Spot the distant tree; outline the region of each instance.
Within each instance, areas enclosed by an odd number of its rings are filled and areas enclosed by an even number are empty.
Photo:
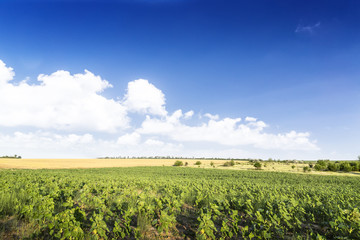
[[[348,172],[352,171],[352,167],[349,163],[345,162],[343,162],[342,164],[341,162],[340,169],[341,171]]]
[[[358,159],[360,162],[360,156],[359,154]]]
[[[185,166],[188,166],[188,162],[185,162]]]
[[[295,165],[292,165],[292,169],[295,169]]]
[[[340,169],[340,164],[336,163],[332,163],[334,162],[330,163],[329,163],[327,167],[329,171],[339,171]]]
[[[318,160],[314,167],[315,169],[315,170],[319,171],[323,171],[327,169],[328,165],[330,162],[330,160]]]
[[[234,166],[235,165],[235,161],[233,160],[229,161],[228,161],[223,164],[223,166],[230,167],[230,166]]]
[[[202,164],[201,161],[198,161],[194,164],[200,166]]]
[[[176,161],[173,166],[183,166],[183,162],[181,161]]]
[[[304,168],[303,166],[303,171],[306,172],[310,172],[311,171],[310,167],[306,166]]]
[[[349,164],[351,165],[352,169],[352,171],[358,171],[359,167],[360,167],[360,163],[358,162],[350,162]]]
[[[255,170],[260,170],[262,166],[263,165],[259,162],[255,162],[254,165],[254,167],[257,169]]]
[[[214,166],[214,162],[212,160],[210,163],[211,166]]]

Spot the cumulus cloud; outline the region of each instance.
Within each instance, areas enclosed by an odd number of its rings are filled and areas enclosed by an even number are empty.
[[[124,135],[119,137],[117,141],[117,144],[122,145],[135,145],[139,144],[141,137],[138,133],[135,132],[130,134],[126,134]]]
[[[165,96],[162,91],[157,88],[147,80],[139,79],[128,83],[127,93],[124,100],[124,104],[128,110],[145,114],[150,114],[164,116],[168,113],[165,109]]]
[[[209,113],[204,114],[204,117],[206,117],[212,120],[218,120],[219,119],[219,115],[213,115]]]
[[[18,131],[11,134],[0,134],[1,155],[11,155],[16,154],[26,158],[47,158],[51,157],[56,158],[91,158],[103,156],[133,156],[137,157],[144,156],[178,156],[182,155],[184,149],[182,144],[171,143],[167,143],[154,139],[148,139],[143,142],[137,134],[129,134],[125,137],[117,139],[110,139],[106,140],[97,138],[88,133],[84,134],[58,134],[51,132],[38,131],[34,132],[22,132]],[[128,141],[125,141],[126,137]]]
[[[112,86],[106,81],[87,70],[83,73],[71,75],[68,71],[58,71],[49,75],[42,74],[38,76],[38,84],[34,85],[30,85],[24,80],[19,85],[10,84],[14,75],[11,68],[7,68],[1,61],[0,66],[0,80],[2,84],[0,88],[0,126],[10,127],[23,126],[29,126],[44,129],[69,130],[89,130],[96,131],[115,132],[118,128],[123,129],[128,127],[129,121],[127,114],[126,108],[116,101],[112,99],[108,99],[100,95],[102,91]]]
[[[150,146],[163,146],[164,144],[164,142],[157,140],[153,139],[149,139],[145,141],[145,145],[146,144]]]
[[[241,123],[241,118],[226,118],[217,120],[211,117],[208,122],[204,122],[197,126],[191,126],[184,124],[181,120],[182,114],[179,110],[163,119],[156,118],[152,118],[148,116],[137,131],[138,133],[148,135],[161,135],[167,137],[172,140],[180,142],[209,142],[219,144],[226,146],[244,146],[249,145],[263,149],[304,150],[316,150],[317,148],[316,143],[309,140],[309,133],[298,133],[294,131],[282,134],[269,134],[264,132],[264,128],[268,125],[262,121],[251,121],[247,123]]]
[[[191,111],[186,112],[184,116],[185,119],[189,119],[194,115],[194,111],[191,110]]]
[[[259,150],[309,151],[318,150],[316,141],[310,140],[309,132],[299,132],[293,131],[275,134],[266,132],[268,126],[265,122],[252,117],[246,117],[244,122],[241,118],[222,118],[218,115],[207,113],[189,121],[194,115],[194,111],[190,110],[184,113],[180,108],[169,115],[166,109],[164,93],[146,80],[140,79],[129,82],[126,94],[121,101],[106,98],[100,94],[112,86],[109,82],[86,70],[82,73],[72,74],[66,71],[60,70],[49,75],[39,74],[36,84],[30,85],[26,79],[17,84],[12,83],[15,74],[12,68],[7,66],[0,59],[0,128],[15,129],[14,134],[0,134],[0,148],[14,151],[6,154],[27,154],[34,157],[34,152],[40,157],[86,157],[109,156],[201,156],[228,157],[247,157],[230,155],[243,153],[254,157],[247,149],[255,149],[256,155]],[[140,122],[140,127],[135,127],[129,116],[129,112],[137,113],[135,121]],[[28,129],[37,129],[32,132],[21,132],[17,128]]]
[[[11,67],[7,67],[5,63],[1,60],[0,61],[0,86],[4,85],[5,84],[9,81],[12,80],[15,74],[12,68]]]
[[[252,122],[254,122],[258,119],[251,117],[247,117],[246,116],[245,121]]]

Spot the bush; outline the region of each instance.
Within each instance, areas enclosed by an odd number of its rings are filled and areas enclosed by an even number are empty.
[[[255,170],[260,170],[262,165],[260,162],[255,162],[254,167],[257,169]]]
[[[330,171],[339,171],[340,167],[341,166],[337,163],[329,163],[327,169]]]
[[[295,169],[295,165],[291,165],[293,166],[290,168]]]
[[[343,162],[342,164],[341,162],[340,169],[341,171],[348,172],[352,171],[352,168],[350,164],[345,162]]]
[[[358,162],[350,162],[351,168],[352,166],[352,171],[359,171],[360,165],[360,163]]]
[[[304,168],[303,166],[303,171],[306,172],[310,172],[311,171],[310,167],[306,166]]]
[[[328,165],[330,162],[330,160],[318,160],[314,167],[316,169],[314,170],[321,171],[327,170],[328,166]]]
[[[185,166],[188,166],[188,162],[185,162]]]
[[[234,166],[235,165],[235,161],[233,160],[226,162],[222,165],[228,167],[230,166]]]
[[[200,166],[202,164],[201,161],[198,161],[194,164]]]
[[[212,160],[210,163],[211,166],[214,166],[214,162]]]
[[[183,162],[181,161],[176,161],[173,166],[183,166]]]

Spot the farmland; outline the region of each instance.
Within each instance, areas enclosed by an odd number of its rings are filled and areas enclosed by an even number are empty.
[[[0,239],[7,239],[138,239],[360,239],[360,200],[359,177],[337,176],[325,176],[309,174],[296,174],[283,172],[224,170],[216,168],[191,167],[175,167],[162,166],[156,167],[107,168],[95,169],[39,169],[35,170],[23,169],[0,169]]]

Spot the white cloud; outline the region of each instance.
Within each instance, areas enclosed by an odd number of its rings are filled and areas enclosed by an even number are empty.
[[[247,117],[246,116],[245,121],[252,122],[254,122],[258,119],[251,117]]]
[[[10,127],[27,126],[43,129],[51,129],[72,131],[77,130],[88,130],[97,131],[114,132],[118,129],[123,129],[128,127],[129,120],[127,116],[126,108],[112,99],[108,99],[100,95],[102,91],[112,86],[108,82],[86,70],[83,74],[78,74],[72,75],[66,71],[58,71],[50,75],[39,75],[38,80],[39,84],[35,85],[30,85],[23,80],[19,85],[14,85],[10,83],[13,76],[11,69],[4,67],[0,62],[0,74],[2,82],[0,89],[0,126]]]
[[[137,79],[139,80],[132,81],[128,83],[127,93],[124,100],[124,105],[129,109],[127,110],[147,114],[151,114],[156,115],[165,116],[167,113],[165,109],[165,96],[161,90],[157,89],[154,85],[143,79]]]
[[[17,154],[29,158],[41,158],[54,157],[59,158],[63,157],[68,158],[85,157],[94,154],[89,150],[94,146],[96,141],[91,134],[85,134],[81,135],[73,134],[55,134],[55,133],[39,131],[26,133],[17,131],[16,133],[5,135],[0,133],[0,147],[1,145],[3,155],[10,155]]]
[[[185,119],[189,119],[194,115],[194,111],[191,110],[191,111],[186,112],[184,116]]]
[[[130,134],[126,134],[124,135],[119,137],[117,141],[117,144],[124,145],[136,145],[140,143],[141,137],[138,133],[135,132]]]
[[[15,74],[12,68],[10,67],[6,67],[6,65],[1,59],[0,62],[0,87],[4,87],[2,85],[6,84],[8,81],[12,80]]]
[[[165,145],[164,142],[157,140],[153,139],[149,139],[145,141],[145,144],[151,146],[163,146]]]
[[[296,29],[295,32],[298,33],[314,33],[315,30],[319,28],[320,28],[321,23],[319,22],[317,22],[317,23],[313,25],[309,25],[307,26],[301,25],[299,24]]]
[[[209,142],[219,144],[226,146],[243,146],[250,145],[260,149],[305,150],[314,150],[318,149],[315,143],[309,140],[309,133],[298,133],[294,131],[282,134],[268,134],[263,131],[267,125],[262,121],[252,121],[246,124],[240,124],[242,118],[226,118],[218,120],[211,119],[207,122],[203,122],[200,126],[189,126],[181,122],[181,115],[179,115],[179,111],[177,111],[171,115],[161,119],[156,118],[152,118],[148,116],[142,124],[141,128],[137,129],[137,132],[141,134],[152,135],[161,135],[167,137],[172,140],[180,142]]]
[[[167,143],[153,139],[149,139],[144,142],[141,142],[138,135],[134,134],[129,134],[120,140],[104,140],[94,137],[90,134],[76,135],[78,134],[57,134],[50,132],[37,131],[35,132],[18,132],[11,134],[0,134],[1,155],[12,155],[16,154],[26,158],[92,158],[110,156],[133,156],[137,157],[146,156],[181,156],[184,149],[182,144]],[[127,142],[123,141],[127,137]]]
[[[146,80],[140,79],[128,83],[127,92],[121,102],[105,98],[101,94],[105,89],[112,87],[110,83],[86,70],[82,73],[73,75],[66,71],[57,71],[49,75],[39,75],[37,84],[31,86],[25,79],[18,84],[11,83],[15,74],[12,68],[8,67],[0,60],[0,128],[15,129],[13,134],[0,134],[0,148],[6,150],[6,154],[25,154],[29,157],[87,157],[110,156],[178,156],[217,157],[237,157],[236,154],[247,154],[239,157],[248,157],[255,156],[262,151],[314,151],[318,150],[316,142],[311,140],[308,132],[300,132],[292,131],[285,133],[272,134],[265,131],[268,125],[264,122],[252,117],[246,117],[243,123],[240,118],[224,118],[220,119],[219,115],[207,113],[191,121],[185,121],[193,117],[194,111],[183,113],[181,109],[177,110],[170,114],[165,109],[165,96],[162,91]],[[130,119],[128,112],[138,112],[137,119]],[[33,132],[20,132],[19,128],[26,129],[30,126]],[[140,121],[141,126],[137,128],[131,120]],[[101,131],[111,134],[101,135],[104,139],[99,138]],[[255,155],[247,149],[255,150]],[[74,134],[80,131],[87,134]]]
[[[207,114],[204,114],[204,116],[212,120],[218,120],[219,119],[219,115],[213,115],[209,113],[205,113]]]

